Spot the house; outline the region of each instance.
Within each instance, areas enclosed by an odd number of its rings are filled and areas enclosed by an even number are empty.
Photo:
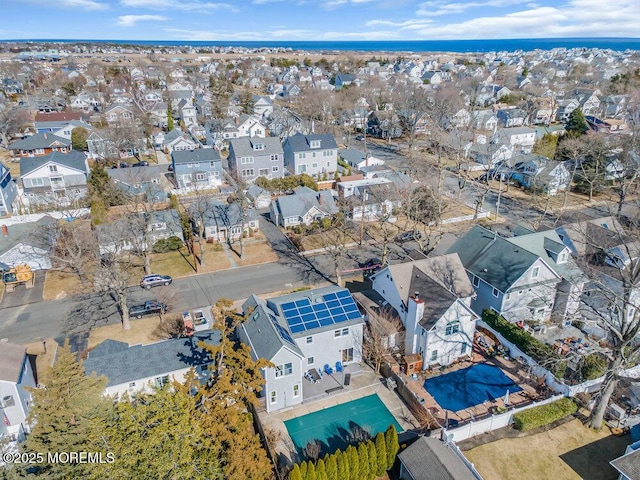
[[[352,168],[358,170],[365,167],[385,164],[384,160],[372,156],[372,155],[353,148],[347,148],[345,149],[338,149],[338,157]]]
[[[471,114],[471,125],[476,129],[493,131],[497,128],[498,122],[497,116],[495,114],[492,110],[474,110]]]
[[[496,113],[499,123],[504,127],[519,127],[525,125],[526,116],[525,112],[520,109],[516,108],[507,108],[505,109],[499,109]]]
[[[338,73],[335,78],[335,82],[334,83],[335,89],[339,89],[344,87],[349,86],[355,81],[355,76],[351,74],[345,73]]]
[[[317,177],[322,175],[331,176],[337,171],[337,162],[338,148],[334,137],[330,134],[325,134],[307,135],[297,134],[287,138],[283,144],[285,167],[293,174],[300,174],[305,173]]]
[[[279,197],[271,201],[270,210],[270,217],[272,222],[285,228],[291,227],[302,224],[308,225],[323,218],[330,218],[338,212],[338,208],[335,203],[330,190],[322,190],[317,192],[307,187],[298,187],[293,194]]]
[[[535,143],[536,137],[536,131],[534,128],[526,127],[511,127],[501,129],[496,132],[495,137],[511,147],[513,153],[530,153]]]
[[[184,243],[183,229],[179,212],[175,209],[157,210],[129,215],[110,223],[101,224],[96,227],[100,255],[110,254],[114,255],[125,251],[140,250],[145,251],[150,249],[157,241],[173,237],[177,237]]]
[[[106,170],[107,174],[113,179],[116,186],[124,192],[126,196],[139,197],[150,203],[157,203],[167,199],[168,195],[165,186],[167,183],[165,176],[167,168],[163,165],[152,165],[144,167],[109,169]]]
[[[336,188],[340,197],[349,211],[349,215],[353,220],[362,221],[376,221],[385,219],[389,221],[395,221],[394,210],[400,208],[402,204],[403,192],[410,188],[411,180],[405,175],[400,172],[387,171],[379,174],[375,174],[369,178],[349,180],[341,179],[336,184]]]
[[[254,208],[259,209],[269,208],[272,200],[270,192],[252,183],[246,191],[246,197],[251,203]]]
[[[180,117],[183,122],[187,128],[193,125],[198,125],[197,116],[197,112],[196,108],[191,101],[183,100],[178,103],[178,109],[180,113]]]
[[[635,442],[627,446],[625,450],[625,454],[609,462],[620,474],[618,478],[620,480],[640,480],[640,441],[635,441]]]
[[[15,223],[7,225],[0,222],[0,224],[4,225],[3,232],[0,236],[0,264],[4,264],[10,267],[21,264],[28,264],[32,270],[47,270],[51,268],[51,259],[48,251],[50,247],[47,243],[42,233],[46,231],[51,223],[59,221],[48,215],[45,215],[37,221]]]
[[[103,113],[105,119],[109,124],[113,124],[117,123],[124,124],[132,122],[134,118],[133,110],[123,105],[115,104],[105,109]]]
[[[259,231],[259,226],[257,213],[254,208],[249,207],[243,212],[240,206],[237,202],[231,203],[224,203],[211,198],[204,201],[206,203],[192,204],[190,212],[192,225],[195,232],[199,232],[199,227],[203,226],[204,236],[208,241],[226,242],[238,240],[242,236],[247,236],[252,231]]]
[[[204,352],[199,343],[203,342],[212,346],[220,345],[220,331],[198,331],[192,337],[172,339],[145,345],[132,345],[119,341],[107,339],[92,349],[83,364],[87,376],[94,372],[99,376],[104,375],[108,380],[104,395],[121,397],[126,394],[151,393],[156,388],[160,388],[172,381],[183,382],[192,368],[196,370],[197,379],[207,379],[207,370],[213,359]]]
[[[58,152],[67,153],[71,151],[71,140],[54,135],[50,133],[38,133],[17,141],[8,146],[12,156],[25,157],[32,157],[48,155],[53,152]]]
[[[72,139],[72,133],[75,128],[82,128],[89,132],[93,131],[93,127],[87,123],[81,120],[72,120],[67,124],[60,128],[53,131],[54,135],[70,140]]]
[[[187,133],[179,129],[174,129],[163,135],[162,140],[162,149],[166,154],[170,154],[175,151],[192,150],[197,149],[198,145],[194,141],[189,138]]]
[[[589,115],[585,115],[585,119],[590,129],[596,132],[613,133],[620,133],[624,132],[628,129],[628,125],[625,119],[602,119],[595,116]]]
[[[511,158],[512,152],[508,145],[501,143],[485,142],[481,143],[474,143],[469,147],[468,152],[469,158],[476,162],[486,166],[489,169],[493,168],[500,163]]]
[[[37,133],[53,133],[72,122],[81,120],[81,114],[74,112],[58,112],[54,113],[37,113],[34,122],[34,127]]]
[[[0,164],[0,217],[6,216],[13,213],[13,203],[19,193],[15,181],[12,179],[10,171],[1,161]]]
[[[253,113],[263,118],[269,118],[273,112],[273,102],[270,97],[266,96],[261,96],[253,95]]]
[[[86,156],[83,152],[72,150],[67,154],[58,152],[54,152],[42,157],[26,157],[20,159],[20,179],[25,197],[31,202],[41,203],[58,202],[63,203],[78,200],[85,195],[87,187],[87,178],[89,174],[89,168]]]
[[[264,358],[276,365],[262,370],[265,381],[263,392],[268,413],[303,402],[309,384],[309,380],[304,380],[306,371],[332,371],[337,367],[347,371],[362,360],[363,318],[348,289],[337,286],[329,286],[289,294],[264,300],[254,295],[248,298],[242,307],[247,319],[238,326],[237,332],[239,340],[249,346],[253,359]],[[337,389],[338,380],[332,386]]]
[[[572,113],[575,109],[580,107],[580,102],[576,99],[559,99],[557,102],[557,107],[556,120],[560,122],[566,123],[569,119]]]
[[[453,451],[451,446],[434,437],[420,436],[415,442],[397,455],[400,462],[400,480],[477,480],[477,476],[473,473],[464,461]]]
[[[382,300],[382,305],[393,309],[400,319],[405,330],[404,354],[420,354],[424,370],[432,365],[448,365],[461,357],[470,355],[477,316],[472,310],[470,305],[475,293],[457,254],[449,254],[416,261],[390,265],[375,273],[370,277],[372,288]]]
[[[222,160],[218,151],[208,148],[209,149],[186,150],[175,150],[171,155],[172,167],[175,180],[178,188],[184,190],[217,188],[222,184],[224,176],[222,165]]]
[[[557,284],[561,282],[561,277],[554,270],[547,260],[537,253],[528,250],[506,238],[481,226],[475,226],[461,237],[448,249],[447,253],[457,253],[476,292],[476,296],[471,303],[472,310],[479,316],[487,309],[497,312],[512,323],[522,323],[526,321],[539,322],[548,321],[551,317],[556,296]],[[569,253],[558,246],[558,255]]]
[[[569,186],[571,175],[564,162],[550,160],[546,157],[529,153],[528,155],[518,155],[511,158],[509,163],[513,165],[513,172],[510,177],[518,182],[525,188],[540,190],[551,196],[555,195],[562,191],[566,190]]]
[[[367,124],[368,133],[375,137],[384,139],[397,138],[402,135],[402,130],[400,120],[395,112],[390,110],[372,111],[368,118],[368,126]]]
[[[246,182],[251,182],[260,177],[265,177],[270,179],[284,177],[284,158],[282,145],[277,137],[243,137],[230,140],[228,161],[231,173]]]
[[[25,439],[25,434],[30,432],[28,420],[29,413],[32,402],[32,396],[25,388],[35,388],[37,385],[33,367],[36,363],[30,359],[26,352],[25,346],[3,342],[0,345],[0,404],[4,421],[0,422],[0,439],[3,443],[3,448],[11,448]]]

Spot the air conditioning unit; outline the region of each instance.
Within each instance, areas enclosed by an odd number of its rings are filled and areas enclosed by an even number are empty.
[[[2,408],[11,407],[15,405],[15,401],[13,396],[11,395],[7,395],[9,396],[4,396],[2,399]]]

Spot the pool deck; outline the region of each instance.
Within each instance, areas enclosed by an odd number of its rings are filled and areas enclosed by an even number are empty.
[[[418,423],[413,417],[409,410],[395,392],[387,389],[381,381],[381,376],[376,374],[372,369],[364,364],[360,364],[360,373],[351,378],[351,382],[348,388],[324,396],[309,400],[300,405],[270,413],[263,411],[258,414],[265,431],[269,430],[274,433],[273,437],[278,439],[274,447],[276,455],[285,456],[289,462],[298,460],[295,447],[284,424],[285,421],[348,402],[376,393],[404,430],[418,427]]]

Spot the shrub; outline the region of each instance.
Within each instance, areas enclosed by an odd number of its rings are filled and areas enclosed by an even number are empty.
[[[182,247],[183,243],[180,237],[172,236],[165,239],[161,239],[156,242],[153,246],[153,252],[156,253],[165,253],[165,252],[178,250]]]
[[[594,352],[583,357],[580,369],[581,377],[585,380],[592,380],[601,377],[605,373],[607,366],[607,360],[600,352]]]
[[[516,429],[523,431],[528,431],[554,422],[576,412],[578,407],[571,398],[563,398],[559,400],[545,405],[525,410],[514,415],[514,425]]]

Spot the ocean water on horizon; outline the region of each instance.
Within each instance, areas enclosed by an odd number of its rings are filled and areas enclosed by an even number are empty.
[[[265,48],[290,48],[294,50],[313,51],[353,51],[376,52],[435,52],[480,53],[494,51],[513,51],[550,50],[556,48],[596,48],[620,51],[629,50],[640,50],[640,38],[540,38],[538,39],[495,39],[473,40],[417,40],[395,41],[232,41],[142,40],[80,40],[64,39],[0,40],[10,42],[67,43],[99,43],[123,45],[158,46],[226,47]]]

